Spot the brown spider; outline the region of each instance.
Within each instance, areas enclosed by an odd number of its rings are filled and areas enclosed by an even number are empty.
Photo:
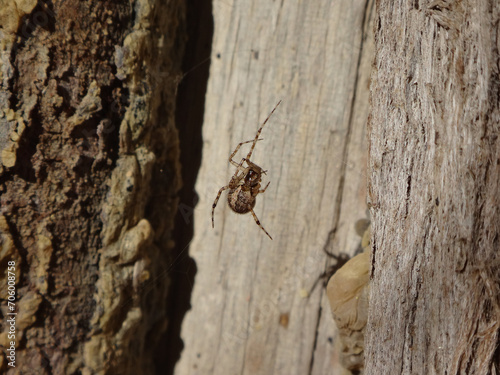
[[[256,196],[261,193],[265,192],[270,183],[269,181],[264,189],[260,189],[261,185],[261,175],[267,173],[262,168],[250,161],[250,159],[257,141],[260,140],[259,136],[264,126],[281,102],[280,100],[259,128],[254,139],[249,141],[239,143],[236,148],[230,156],[229,162],[237,168],[228,185],[221,188],[218,193],[212,207],[212,226],[214,229],[214,210],[223,191],[229,188],[228,199],[229,207],[235,212],[239,214],[243,214],[251,212],[257,225],[264,231],[272,241],[272,238],[262,225],[253,210],[256,202]],[[247,156],[237,163],[232,159],[236,154],[242,145],[252,142],[252,146]],[[245,168],[243,165],[244,161],[247,165]]]

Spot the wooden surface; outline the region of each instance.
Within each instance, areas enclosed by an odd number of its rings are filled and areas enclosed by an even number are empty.
[[[500,18],[500,7],[497,1],[425,2],[414,3],[388,0],[378,2],[375,71],[373,76],[370,142],[370,199],[372,204],[373,254],[371,294],[365,353],[366,353],[366,374],[499,374],[498,338],[500,309],[498,238],[500,234],[498,187],[500,183],[499,98],[499,58],[498,25]]]
[[[366,38],[372,5],[366,1],[297,1],[271,2],[261,0],[252,2],[215,1],[213,7],[215,31],[203,129],[203,156],[196,186],[200,199],[194,214],[194,235],[189,250],[196,263],[197,271],[191,300],[192,308],[185,317],[182,328],[184,348],[174,374],[338,374],[342,372],[335,349],[336,332],[323,288],[317,287],[309,298],[305,296],[318,277],[333,260],[325,255],[323,248],[336,253],[343,252],[352,255],[358,249],[360,240],[354,229],[355,221],[366,216],[366,179],[367,147],[365,130],[368,106],[369,77],[372,63],[372,41]],[[224,193],[216,209],[214,230],[211,226],[211,207],[219,188],[227,184],[234,172],[227,159],[237,144],[253,138],[259,126],[279,100],[283,102],[263,130],[252,160],[267,171],[263,183],[271,182],[267,191],[258,197],[255,211],[261,222],[274,239],[270,240],[255,223],[251,215],[237,215],[229,210]]]

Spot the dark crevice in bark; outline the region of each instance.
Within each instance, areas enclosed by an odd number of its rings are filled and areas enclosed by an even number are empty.
[[[405,210],[404,219],[406,219],[408,215],[409,209],[409,204],[411,200],[411,189],[412,179],[411,172],[412,168],[410,168],[410,173],[407,178],[407,182],[406,199]]]
[[[157,370],[161,369],[163,374],[172,374],[176,363],[179,359],[184,346],[180,336],[182,322],[186,313],[191,307],[190,302],[196,269],[196,263],[188,256],[189,245],[193,237],[193,216],[195,207],[198,201],[198,196],[194,188],[201,162],[202,146],[202,126],[204,113],[205,97],[209,73],[211,48],[213,32],[212,2],[204,0],[188,0],[187,5],[187,31],[188,39],[183,64],[184,78],[179,82],[176,109],[176,122],[179,133],[180,143],[183,187],[179,193],[179,207],[175,221],[174,238],[176,246],[171,255],[172,263],[169,268],[170,277],[172,282],[170,291],[167,311],[169,322],[168,330],[157,349],[155,361]]]
[[[19,147],[16,153],[17,155],[16,162],[13,168],[7,174],[16,175],[27,182],[32,183],[37,183],[37,178],[33,158],[35,154],[43,132],[42,118],[40,117],[39,110],[40,103],[38,101],[31,113],[31,121],[26,128],[19,142]]]

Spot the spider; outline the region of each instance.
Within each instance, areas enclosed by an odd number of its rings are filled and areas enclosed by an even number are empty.
[[[229,189],[228,196],[228,203],[230,208],[235,212],[239,214],[244,214],[251,212],[256,223],[266,234],[272,241],[272,238],[262,225],[253,210],[256,202],[256,196],[261,193],[265,192],[270,182],[268,182],[264,189],[261,189],[261,176],[267,172],[250,160],[257,141],[261,140],[259,136],[264,126],[281,102],[280,100],[259,128],[254,139],[249,141],[239,143],[229,158],[229,162],[237,168],[228,185],[224,186],[219,190],[216,198],[212,206],[212,226],[214,229],[214,210],[223,191]],[[246,157],[241,159],[239,163],[235,162],[233,158],[241,147],[240,146],[252,142],[251,148]],[[242,166],[245,162],[247,166]]]

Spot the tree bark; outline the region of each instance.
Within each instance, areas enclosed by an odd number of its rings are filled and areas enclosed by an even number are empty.
[[[189,249],[198,269],[191,298],[192,308],[187,314],[182,327],[183,350],[175,374],[326,374],[341,371],[336,340],[337,334],[324,291],[321,287],[308,294],[315,281],[334,262],[324,252],[355,254],[361,242],[354,228],[355,221],[366,216],[366,172],[367,150],[365,127],[368,110],[368,87],[372,61],[369,21],[372,7],[369,1],[319,1],[274,2],[264,1],[244,2],[218,1],[214,3],[214,30],[210,77],[208,83],[203,131],[204,149],[196,186],[200,199],[194,214],[194,237]],[[238,143],[252,139],[266,117],[279,100],[284,100],[263,129],[251,160],[267,171],[262,183],[271,182],[266,192],[257,196],[255,212],[263,226],[273,238],[272,242],[255,222],[251,215],[237,215],[228,208],[226,194],[222,195],[215,211],[215,230],[211,226],[211,209],[218,190],[228,183],[235,170],[227,160]],[[245,144],[235,159],[239,162],[251,147]]]
[[[366,374],[498,374],[500,361],[498,332],[500,311],[499,268],[499,244],[500,224],[498,188],[500,182],[499,103],[500,88],[498,27],[500,19],[499,2],[469,0],[460,2],[438,1],[411,2],[377,1],[376,42],[376,57],[371,89],[372,110],[369,124],[370,164],[369,200],[372,206],[372,275],[370,307],[366,341]]]
[[[2,329],[0,344],[6,350],[12,340],[8,337],[7,264],[15,264],[16,288],[15,369],[4,354],[0,354],[0,370],[4,373],[71,374],[145,374],[154,373],[152,354],[161,334],[165,331],[168,251],[172,246],[170,238],[177,201],[176,193],[180,186],[177,133],[173,122],[174,102],[183,47],[183,7],[180,1],[165,2],[150,0],[132,2],[66,1],[2,1],[0,16],[1,33],[0,114],[0,186],[1,192],[0,243]]]

